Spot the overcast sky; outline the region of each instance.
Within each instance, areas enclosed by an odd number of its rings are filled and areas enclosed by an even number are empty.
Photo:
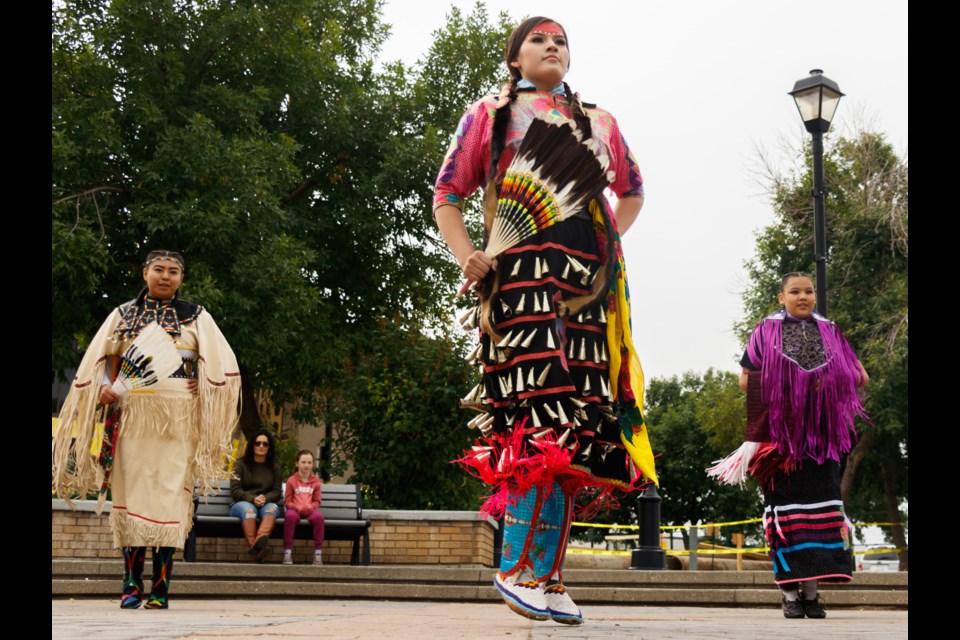
[[[747,281],[743,263],[752,256],[756,231],[774,220],[768,199],[757,182],[758,148],[766,148],[781,167],[798,166],[782,148],[810,143],[789,92],[795,82],[819,67],[844,93],[831,132],[850,132],[863,120],[887,137],[901,157],[907,153],[907,0],[847,0],[792,2],[773,0],[574,1],[488,0],[485,5],[492,16],[505,9],[517,21],[527,15],[547,15],[563,23],[569,37],[572,67],[566,79],[585,101],[597,103],[614,114],[638,161],[645,182],[646,202],[638,220],[623,239],[631,288],[634,338],[647,379],[708,369],[739,371],[739,346],[731,325],[742,317],[741,293]],[[473,0],[386,0],[383,20],[392,25],[392,36],[383,49],[383,59],[413,63],[428,51],[431,33],[442,26],[451,5],[472,11]]]

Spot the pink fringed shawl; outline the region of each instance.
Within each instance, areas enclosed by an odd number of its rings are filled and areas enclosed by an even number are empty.
[[[856,432],[854,425],[855,415],[868,420],[857,387],[860,368],[857,357],[837,326],[823,316],[814,312],[810,319],[816,323],[823,344],[825,363],[808,371],[785,355],[782,348],[783,322],[792,321],[783,310],[766,317],[754,331],[747,348],[747,354],[754,367],[761,370],[761,398],[769,407],[770,438],[780,454],[795,462],[808,457],[821,465],[826,459],[840,461],[841,456],[850,451]]]

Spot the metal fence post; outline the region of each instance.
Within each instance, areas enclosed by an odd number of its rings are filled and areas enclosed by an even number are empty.
[[[697,554],[699,531],[699,527],[695,526],[691,526],[689,538],[690,541],[689,546],[689,571],[697,571]]]

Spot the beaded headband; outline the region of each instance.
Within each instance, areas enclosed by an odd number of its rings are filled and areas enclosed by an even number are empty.
[[[163,254],[154,256],[146,260],[144,264],[144,268],[148,267],[151,263],[161,260],[168,260],[175,263],[179,266],[181,270],[185,270],[185,268],[182,260],[176,257],[168,252],[164,252]]]
[[[562,27],[554,21],[544,21],[535,26],[531,31],[531,33],[547,35],[556,35],[565,37],[565,33]]]

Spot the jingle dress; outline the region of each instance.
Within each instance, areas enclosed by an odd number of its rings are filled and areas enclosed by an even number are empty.
[[[759,481],[764,493],[763,525],[773,563],[775,581],[780,585],[811,580],[842,582],[851,580],[853,565],[849,524],[840,493],[840,460],[853,446],[855,415],[867,419],[857,389],[860,363],[838,327],[816,311],[807,319],[796,319],[783,309],[763,319],[754,330],[740,364],[748,371],[746,443],[707,472],[730,484],[742,481],[748,473]]]
[[[115,547],[167,547],[181,549],[192,525],[194,484],[198,482],[200,493],[210,493],[226,475],[225,465],[238,415],[240,380],[236,357],[211,316],[204,308],[179,299],[159,300],[147,296],[145,289],[137,299],[114,310],[88,346],[62,409],[53,443],[53,481],[57,494],[69,502],[71,492],[101,491],[99,512],[109,484],[112,501],[110,520]],[[179,371],[154,386],[126,393],[108,408],[98,406],[101,385],[115,379],[116,356],[121,355],[140,332],[150,322],[158,322],[174,342],[184,362]],[[90,452],[94,438],[99,436],[97,422],[104,424],[103,445],[97,458]],[[198,395],[191,394],[187,386],[189,379],[198,379]]]
[[[538,580],[544,580],[561,566],[575,496],[580,489],[589,489],[600,499],[615,489],[636,490],[645,478],[657,481],[642,413],[643,376],[631,339],[629,297],[621,247],[612,212],[605,198],[600,195],[574,217],[546,229],[499,255],[495,289],[489,300],[490,321],[497,336],[480,329],[480,343],[470,360],[483,368],[482,380],[463,404],[482,412],[469,423],[480,427],[481,439],[458,461],[469,472],[493,487],[482,509],[497,516],[506,510],[501,572],[507,576],[525,566],[534,567]],[[449,204],[462,208],[463,201],[486,182],[494,115],[509,102],[505,94],[477,100],[462,117],[436,182],[434,207]],[[568,99],[550,92],[520,89],[512,103],[504,150],[498,164],[498,185],[533,117],[556,123],[573,122]],[[642,196],[644,185],[635,161],[612,114],[584,104],[593,132],[616,177],[610,187],[618,197]],[[476,326],[480,310],[467,313],[465,327]]]

